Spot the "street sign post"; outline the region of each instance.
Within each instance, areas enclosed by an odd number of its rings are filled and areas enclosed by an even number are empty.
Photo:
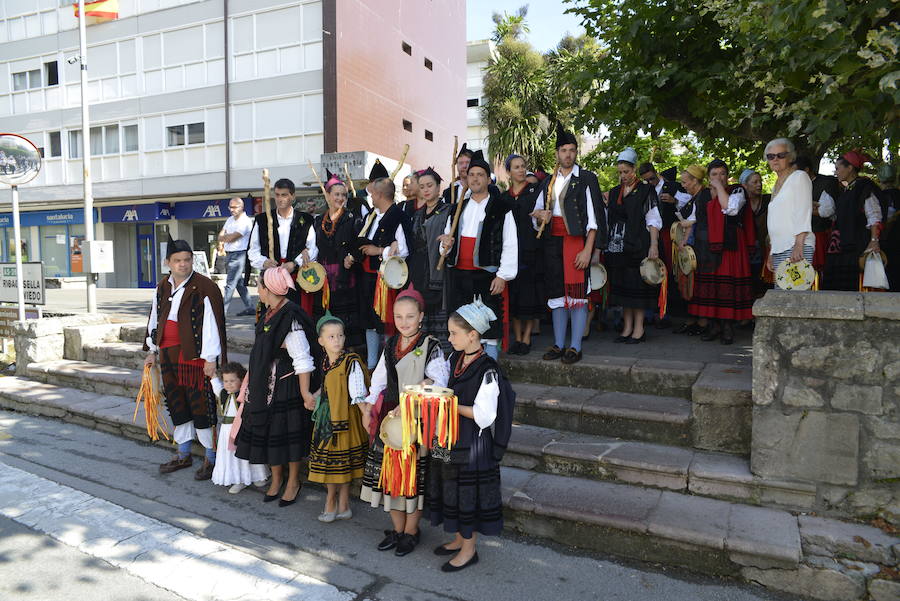
[[[46,296],[43,272],[43,264],[39,262],[26,262],[21,264],[21,272],[17,268],[16,263],[0,263],[0,302],[17,303],[20,291],[26,304],[33,305],[46,305]]]

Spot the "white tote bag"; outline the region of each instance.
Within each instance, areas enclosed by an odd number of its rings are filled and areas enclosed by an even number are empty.
[[[863,279],[863,286],[867,288],[889,289],[889,284],[881,257],[880,253],[876,252],[868,253],[865,263]]]

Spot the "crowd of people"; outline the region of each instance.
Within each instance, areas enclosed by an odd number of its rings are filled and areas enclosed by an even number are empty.
[[[434,552],[451,557],[442,569],[454,572],[476,563],[475,534],[497,535],[502,528],[499,462],[509,435],[514,394],[496,361],[502,344],[508,354],[530,354],[533,334],[548,315],[554,339],[542,360],[574,364],[582,359],[582,340],[609,307],[622,312],[614,343],[639,344],[647,341],[646,324],[672,328],[670,314],[684,318],[673,331],[731,345],[736,327],[752,326],[752,305],[772,284],[783,265],[809,263],[819,274],[822,289],[860,290],[860,255],[881,253],[881,236],[887,231],[891,286],[897,288],[897,190],[881,189],[860,173],[868,158],[854,150],[837,159],[836,178],[820,175],[786,138],[770,141],[763,153],[777,179],[770,196],[762,193],[762,174],[746,169],[735,182],[723,160],[659,172],[628,147],[617,156],[618,185],[602,192],[596,174],[578,164],[578,138],[559,127],[556,144],[557,166],[547,175],[513,153],[504,161],[509,180],[502,191],[484,154],[463,146],[456,159],[457,177],[447,185],[431,166],[403,179],[403,201],[396,202],[395,182],[380,161],[371,169],[364,195],[351,193],[353,184],[327,172],[324,210],[317,217],[295,209],[295,184],[284,178],[274,184],[274,211],[247,217],[238,198],[230,204],[232,215],[221,232],[229,276],[224,299],[215,283],[192,271],[192,249],[186,241],[169,241],[166,254],[171,276],[159,284],[148,322],[146,366],[159,366],[178,451],[160,470],[166,473],[189,467],[195,437],[207,451],[195,478],[229,486],[234,494],[250,484],[265,488],[264,502],[295,503],[302,484],[301,463],[308,460],[308,479],[328,488],[321,522],[351,519],[350,482],[362,479],[362,500],[389,513],[391,524],[377,548],[403,556],[417,547],[423,515],[455,537]],[[452,444],[436,437],[398,446],[383,435],[391,421],[412,419],[402,401],[407,386],[432,386],[450,389],[457,400],[440,411],[459,438]],[[227,307],[236,289],[244,302],[243,314],[256,314],[255,339],[248,366],[227,362],[225,326]],[[251,307],[245,280],[258,270],[259,307]],[[309,292],[304,280],[315,277],[313,265],[320,264],[325,286]],[[400,261],[403,278],[397,283],[385,268]]]

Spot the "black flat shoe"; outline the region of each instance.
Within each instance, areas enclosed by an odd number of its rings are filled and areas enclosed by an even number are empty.
[[[385,538],[378,544],[377,549],[380,551],[387,551],[392,549],[396,547],[398,542],[399,537],[399,533],[395,531],[391,530],[385,530]]]
[[[531,350],[531,344],[529,344],[521,343],[520,350],[519,354],[524,356],[530,354]]]
[[[548,361],[552,361],[560,359],[563,355],[563,352],[558,346],[554,345],[547,350],[541,359]]]
[[[630,338],[630,336],[626,336],[620,335],[613,339],[613,343],[623,343],[627,342]]]
[[[448,549],[442,544],[434,549],[434,554],[438,556],[446,556],[453,555],[459,552],[459,549]]]
[[[579,362],[582,358],[582,351],[576,351],[572,348],[570,348],[565,351],[564,357],[563,355],[561,362],[564,364],[573,364]]]
[[[477,552],[476,552],[469,561],[464,564],[460,566],[456,566],[452,565],[449,561],[441,566],[441,570],[448,573],[460,571],[477,563],[479,558]]]
[[[628,338],[625,342],[625,344],[631,344],[629,345],[637,344],[645,342],[646,333],[639,338],[629,337]]]
[[[401,533],[398,538],[398,542],[395,549],[395,556],[402,557],[412,552],[415,548],[417,544],[416,537],[413,535]]]

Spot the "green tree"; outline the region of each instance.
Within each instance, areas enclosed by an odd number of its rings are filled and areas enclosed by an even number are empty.
[[[840,147],[863,146],[876,156],[885,138],[897,145],[900,98],[900,69],[896,60],[900,39],[899,12],[892,0],[700,0],[691,3],[680,0],[564,0],[572,5],[568,11],[580,16],[588,34],[598,40],[602,52],[570,54],[560,68],[566,82],[588,101],[578,113],[576,123],[595,131],[606,125],[620,142],[638,131],[693,131],[703,148],[736,163],[749,153],[759,155],[766,140],[782,136],[793,137],[799,148],[817,158]]]

